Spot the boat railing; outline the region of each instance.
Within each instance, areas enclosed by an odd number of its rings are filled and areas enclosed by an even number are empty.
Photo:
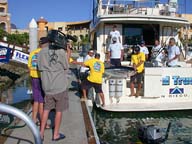
[[[39,131],[37,127],[34,122],[33,122],[31,118],[28,117],[25,113],[20,110],[17,109],[17,108],[1,103],[0,104],[0,112],[10,114],[15,116],[19,118],[25,122],[30,129],[33,135],[35,140],[35,144],[42,144],[42,143]]]
[[[131,15],[146,15],[163,16],[176,16],[177,8],[177,3],[173,3],[163,4],[156,2],[158,1],[152,0],[103,0],[95,7],[94,12],[95,12],[94,15],[97,11],[97,16],[108,15],[122,14]]]

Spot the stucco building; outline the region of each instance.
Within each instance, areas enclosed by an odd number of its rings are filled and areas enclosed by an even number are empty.
[[[10,16],[10,14],[8,12],[8,1],[6,0],[0,0],[0,27],[6,31],[10,33],[11,31]]]
[[[77,22],[48,22],[47,26],[46,24],[46,29],[49,30],[54,29],[61,30],[63,33],[72,35],[73,37],[74,35],[78,37],[81,35],[85,36],[85,35],[89,34],[89,30],[90,30],[89,26],[91,21],[81,21]]]
[[[192,14],[180,14],[179,17],[182,17],[188,20],[190,24],[185,27],[181,29],[181,37],[185,39],[191,39],[192,41]]]

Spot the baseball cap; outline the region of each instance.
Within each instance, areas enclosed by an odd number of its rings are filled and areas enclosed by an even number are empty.
[[[48,43],[49,41],[48,37],[41,37],[39,43],[42,44]]]
[[[141,41],[140,44],[145,44],[145,41]]]
[[[140,47],[136,45],[137,46],[133,46],[133,50],[136,52],[140,52]]]
[[[100,58],[100,55],[101,54],[97,53],[95,55],[95,59],[96,57]]]

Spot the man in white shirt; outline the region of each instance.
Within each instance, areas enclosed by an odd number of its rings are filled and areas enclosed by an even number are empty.
[[[156,67],[160,67],[164,66],[164,65],[166,58],[166,53],[165,49],[162,48],[159,42],[160,41],[156,39],[155,41],[155,45],[152,47],[151,54],[151,60],[154,66]]]
[[[179,47],[175,45],[175,39],[174,38],[170,38],[169,42],[168,51],[168,59],[167,63],[169,67],[175,67],[179,66],[177,65],[178,63],[178,59],[180,55],[180,51]]]
[[[109,61],[110,58],[110,64],[113,66],[121,66],[121,60],[123,60],[123,48],[121,44],[117,42],[117,37],[113,37],[112,39],[113,43],[109,45],[108,52],[107,62],[108,61]]]
[[[117,29],[117,26],[115,25],[113,25],[113,28],[109,35],[110,39],[111,39],[111,43],[113,43],[112,38],[115,37],[117,38],[117,42],[120,43],[121,43],[121,37],[120,33]]]
[[[161,44],[160,46],[159,40],[155,40],[155,44],[152,48],[151,53],[151,58],[154,59],[157,57],[160,52]]]
[[[142,52],[146,55],[145,56],[147,62],[149,55],[148,57],[149,53],[148,49],[145,45],[145,41],[141,41],[140,46],[140,52]]]
[[[85,73],[90,69],[86,67],[81,66],[83,67],[80,68],[80,75],[81,79],[82,79],[86,78],[88,73]],[[83,63],[84,62],[92,58],[94,58],[94,51],[91,49],[90,49],[87,54],[85,58],[83,59]]]

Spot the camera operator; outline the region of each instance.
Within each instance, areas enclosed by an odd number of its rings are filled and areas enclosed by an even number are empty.
[[[49,40],[46,47],[42,49],[38,56],[38,67],[40,71],[41,74],[42,86],[45,93],[45,102],[43,114],[40,131],[41,137],[43,140],[45,127],[48,117],[49,113],[52,109],[56,110],[54,131],[52,139],[53,141],[57,141],[65,138],[64,134],[59,133],[59,130],[62,118],[62,112],[67,109],[68,109],[68,102],[67,79],[67,75],[69,67],[69,66],[68,62],[70,53],[69,49],[65,48],[62,48],[54,49],[54,43]],[[57,32],[55,35],[58,34]]]

